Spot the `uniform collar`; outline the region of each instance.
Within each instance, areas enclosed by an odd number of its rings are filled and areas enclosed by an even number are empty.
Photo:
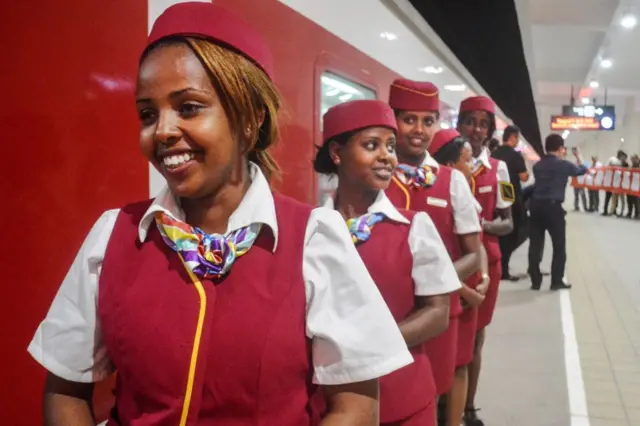
[[[274,238],[273,252],[276,248],[278,240],[278,225],[273,196],[269,184],[258,166],[251,162],[249,163],[251,184],[240,204],[229,218],[226,234],[255,223],[260,223],[271,228]],[[179,202],[166,185],[142,217],[138,227],[139,241],[144,242],[147,237],[149,228],[154,221],[155,213],[163,212],[177,220],[184,221],[185,216]]]
[[[484,146],[479,156],[475,158],[474,172],[482,166],[487,169],[491,169],[492,168],[491,164],[489,160],[489,150],[485,147]]]
[[[374,202],[369,207],[367,210],[368,213],[382,213],[389,219],[396,222],[406,224],[410,224],[410,221],[396,209],[382,190],[380,190]],[[323,204],[323,207],[331,209],[335,209],[334,198],[332,197],[327,197]]]
[[[426,154],[421,166],[426,166],[437,169],[439,167],[439,163],[431,156],[429,152],[426,152]]]

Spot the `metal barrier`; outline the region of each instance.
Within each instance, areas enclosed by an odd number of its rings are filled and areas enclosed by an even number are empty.
[[[634,168],[625,168],[609,166],[594,168],[589,169],[588,173],[582,176],[572,178],[572,186],[579,188],[584,188],[592,190],[603,190],[608,192],[640,196],[640,169]]]

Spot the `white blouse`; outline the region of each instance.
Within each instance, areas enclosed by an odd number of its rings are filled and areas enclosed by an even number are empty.
[[[368,380],[388,374],[414,361],[392,316],[357,252],[342,217],[335,211],[320,207],[313,210],[308,221],[305,234],[302,265],[307,304],[306,333],[311,340],[315,382],[324,385],[334,385]],[[100,326],[97,314],[97,300],[102,262],[120,210],[109,210],[101,216],[90,231],[63,281],[46,317],[39,326],[28,348],[29,353],[50,372],[69,381],[82,382],[97,382],[111,374],[113,369],[100,335]],[[277,250],[278,228],[274,202],[268,183],[258,167],[251,163],[251,185],[243,200],[229,219],[227,233],[254,223],[261,223],[271,228],[275,239],[273,250]],[[166,188],[154,201],[139,223],[139,240],[144,243],[156,211],[163,211],[179,220],[184,220],[184,214],[170,191]]]
[[[454,219],[454,232],[458,235],[465,235],[481,232],[481,225],[478,216],[475,197],[471,191],[470,185],[464,175],[458,170],[452,169],[450,185],[450,196]],[[437,169],[441,166],[427,151],[425,157],[421,165]],[[396,175],[405,184],[406,180],[401,172]],[[444,203],[446,200],[439,200]],[[442,207],[446,207],[445,203]]]
[[[431,218],[424,212],[417,212],[411,222],[396,209],[383,191],[379,191],[377,198],[368,209],[368,213],[383,213],[389,220],[410,225],[408,242],[413,258],[413,264],[411,273],[415,287],[414,294],[420,296],[426,296],[446,294],[454,292],[460,289],[461,285],[454,267],[446,248]],[[334,198],[328,198],[322,206],[332,209],[334,208]]]

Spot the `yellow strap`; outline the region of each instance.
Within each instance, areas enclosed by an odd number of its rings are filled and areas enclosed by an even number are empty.
[[[401,189],[405,196],[405,210],[410,210],[411,201],[411,197],[409,192],[405,185],[400,182],[396,176],[392,176],[392,181],[397,184],[397,186]]]
[[[182,412],[179,426],[186,426],[188,416],[195,378],[195,374],[200,344],[203,328],[206,311],[206,294],[202,284],[199,280],[187,265],[184,259],[180,253],[178,254],[184,266],[198,293],[200,300],[200,305],[197,325],[194,340],[188,375],[187,386],[184,399]]]

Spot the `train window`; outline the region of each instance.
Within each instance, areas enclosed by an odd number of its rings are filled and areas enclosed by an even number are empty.
[[[360,99],[376,99],[376,91],[330,72],[324,72],[321,77],[321,117],[331,107],[343,102]]]
[[[375,90],[354,82],[330,72],[323,72],[321,76],[321,93],[320,116],[320,129],[322,129],[322,116],[326,113],[329,108],[338,104],[352,100],[365,99],[377,99]],[[323,175],[318,175],[318,200],[321,205],[329,195],[330,196],[337,187],[337,176],[328,177]]]

